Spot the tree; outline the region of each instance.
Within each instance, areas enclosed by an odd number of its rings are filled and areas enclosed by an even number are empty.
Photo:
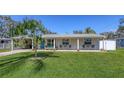
[[[42,40],[41,35],[44,34],[56,34],[56,33],[49,30],[45,28],[41,21],[32,19],[28,19],[27,17],[22,21],[17,22],[17,21],[12,20],[11,16],[0,16],[0,38],[7,38],[7,37],[12,39],[13,38],[11,37],[18,36],[22,35],[20,36],[26,35],[31,36],[33,39],[34,45],[34,49],[32,50],[35,50],[35,56],[37,56],[37,53],[38,43],[42,43],[39,41],[42,41],[41,38]],[[24,43],[28,42],[24,39],[25,40]],[[25,45],[27,44],[23,44],[23,46]],[[17,43],[16,45],[18,45]]]
[[[28,32],[27,33],[31,36],[33,37],[33,41],[34,49],[33,49],[35,52],[35,57],[37,57],[37,56],[38,42],[41,37],[42,33],[46,32],[45,31],[44,25],[39,21],[32,19],[27,19],[27,18],[23,20],[23,24],[25,28]]]
[[[102,35],[106,36],[107,39],[114,39],[116,35],[114,32],[104,32],[99,34]]]
[[[12,19],[10,16],[0,16],[0,37],[3,38],[9,38],[7,37],[11,38],[11,50],[13,50],[13,39],[12,38],[14,35],[16,24],[17,23],[13,20]]]
[[[119,21],[119,25],[117,31],[117,32],[122,33],[124,33],[124,18],[121,18]]]
[[[73,34],[83,34],[83,31],[81,30],[75,30],[74,29]]]
[[[16,30],[14,34],[17,36],[24,35],[28,35],[28,34],[25,27],[23,23],[19,22],[18,22],[15,29]]]
[[[46,28],[44,30],[44,34],[58,34],[55,32],[53,32],[49,30]]]
[[[124,18],[121,18],[119,21],[119,25],[117,30],[116,33],[118,38],[123,37],[124,37]]]
[[[88,34],[96,34],[96,33],[91,27],[87,27],[84,31],[83,33]]]
[[[16,26],[16,22],[13,20],[12,20],[10,16],[0,16],[0,37],[3,38],[4,37],[5,38],[10,37],[14,35],[15,28]]]

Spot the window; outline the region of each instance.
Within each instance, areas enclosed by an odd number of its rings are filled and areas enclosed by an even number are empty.
[[[53,47],[53,39],[48,39],[47,42],[47,47]]]
[[[62,44],[66,46],[69,45],[69,39],[63,39],[62,42]]]
[[[85,38],[84,41],[85,44],[91,44],[91,38]]]

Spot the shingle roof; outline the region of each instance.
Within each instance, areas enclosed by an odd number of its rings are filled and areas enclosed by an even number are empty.
[[[51,34],[46,34],[48,35],[43,35],[42,38],[67,38],[67,37],[71,38],[75,38],[88,37],[92,37],[105,38],[105,36],[104,35],[90,34],[73,34],[65,35]]]

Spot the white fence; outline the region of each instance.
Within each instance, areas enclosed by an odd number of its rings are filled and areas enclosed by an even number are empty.
[[[116,50],[116,41],[114,40],[102,40],[100,41],[99,42],[99,49],[102,50]]]

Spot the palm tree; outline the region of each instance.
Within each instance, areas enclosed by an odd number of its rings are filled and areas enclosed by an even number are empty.
[[[96,34],[96,33],[91,27],[87,27],[83,33],[88,34]]]

